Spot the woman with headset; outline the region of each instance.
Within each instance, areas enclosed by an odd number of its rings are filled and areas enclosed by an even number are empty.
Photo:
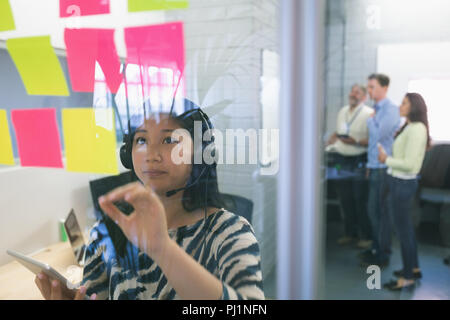
[[[164,114],[146,119],[142,125],[132,132],[121,151],[121,162],[136,174],[139,181],[118,188],[99,198],[100,207],[117,225],[127,240],[121,250],[116,250],[103,221],[98,222],[92,230],[86,253],[82,285],[75,295],[75,299],[84,299],[87,294],[92,299],[264,299],[259,246],[252,227],[247,220],[224,209],[217,183],[216,163],[206,164],[203,158],[200,164],[193,163],[195,152],[210,153],[214,157],[213,137],[210,142],[203,142],[195,151],[194,138],[195,122],[200,121],[203,134],[212,128],[210,121],[200,108],[185,99],[185,113],[179,116]],[[40,274],[35,280],[45,299],[58,299],[73,298],[62,294],[61,283],[49,280],[44,274]],[[116,204],[123,200],[133,207],[130,215],[126,215]],[[185,159],[190,158],[193,164],[174,162],[173,155]],[[183,128],[187,134],[179,136],[172,134]]]

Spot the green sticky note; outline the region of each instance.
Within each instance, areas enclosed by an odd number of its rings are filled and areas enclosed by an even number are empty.
[[[13,60],[25,86],[26,90],[29,95],[42,95],[69,96],[69,92],[65,77],[59,61],[50,42],[50,36],[40,36],[38,37],[31,37],[8,39],[6,42],[7,49],[10,55]]]
[[[128,11],[131,12],[149,11],[154,10],[163,10],[180,9],[184,9],[188,7],[188,0],[128,0]]]
[[[16,30],[15,29],[15,25],[13,16],[9,0],[0,0],[0,31]]]
[[[0,110],[0,164],[9,165],[15,165],[11,140],[6,110]]]

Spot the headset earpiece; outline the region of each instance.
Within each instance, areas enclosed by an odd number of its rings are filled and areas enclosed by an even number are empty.
[[[214,159],[213,163],[209,165],[213,165],[217,163],[216,158],[217,151],[216,146],[214,140],[214,136],[212,136],[211,141],[206,144],[205,150],[206,148],[210,149],[208,151],[213,159]]]
[[[131,151],[132,145],[130,138],[128,134],[125,134],[124,137],[123,142],[124,142],[120,149],[120,159],[123,166],[127,169],[133,170],[132,155]]]
[[[215,137],[213,133],[213,128],[210,120],[206,113],[201,109],[199,107],[198,111],[201,116],[204,123],[205,123],[210,134],[210,141],[206,142],[206,145],[204,149],[208,148],[212,151],[210,151],[210,155],[213,157],[214,161],[211,165],[213,165],[217,163],[216,158],[217,153],[217,149],[215,143]]]

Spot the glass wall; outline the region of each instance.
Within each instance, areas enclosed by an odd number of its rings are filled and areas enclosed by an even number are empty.
[[[0,17],[0,299],[51,299],[44,287],[35,285],[35,274],[15,261],[23,254],[50,265],[73,283],[81,282],[96,299],[201,299],[205,298],[306,299],[449,299],[450,209],[450,138],[447,123],[446,91],[450,77],[450,5],[447,0],[265,0],[89,1],[44,1],[8,0]]]
[[[29,7],[20,1],[10,1],[16,27],[0,31],[0,58],[1,70],[0,109],[6,110],[2,119],[2,148],[12,147],[12,161],[2,163],[0,170],[1,207],[0,254],[0,277],[9,278],[14,258],[5,251],[10,249],[48,263],[64,275],[79,281],[92,259],[92,243],[103,236],[112,238],[113,246],[107,245],[102,258],[109,268],[116,267],[115,251],[139,249],[141,254],[146,251],[112,223],[99,203],[98,197],[115,188],[135,181],[120,156],[122,140],[142,124],[143,119],[156,119],[159,125],[166,114],[181,114],[199,106],[210,120],[208,127],[214,128],[217,168],[218,187],[225,200],[224,208],[240,217],[240,226],[257,241],[256,265],[250,265],[254,269],[254,288],[264,288],[265,298],[276,299],[276,211],[279,140],[279,47],[278,43],[279,1],[213,1],[179,1],[180,7],[170,3],[156,11],[140,2],[133,12],[125,1],[110,1],[106,11],[85,15],[83,5],[67,17],[58,14],[65,1],[49,1],[46,5]],[[46,49],[65,81],[69,93],[60,96],[41,91],[31,95],[28,87],[39,82],[27,83],[26,76],[12,51],[11,40],[21,39],[21,54],[35,55],[38,50],[28,39],[39,36],[47,36]],[[47,147],[50,141],[36,135],[36,128],[20,127],[16,118],[18,110],[29,116],[31,110],[45,110],[51,111],[50,123],[57,122],[51,133],[57,147],[52,149],[60,165],[52,166],[39,161],[43,153],[32,145],[37,138]],[[34,283],[34,275],[21,268],[21,280],[29,292],[11,292],[2,287],[0,299],[40,299],[42,295]],[[63,224],[72,208],[86,241],[86,251],[71,253],[71,230],[65,230]],[[201,205],[178,227],[189,226],[198,221],[203,221],[201,197],[209,191],[196,189]],[[200,171],[200,178],[181,183],[180,188],[197,188],[209,171]],[[220,278],[219,272],[237,273],[230,261],[221,270],[209,271]],[[148,295],[121,295],[110,291],[110,298],[148,298]],[[34,77],[47,69],[34,65],[25,67]],[[39,253],[47,247],[65,258],[60,263],[53,255]],[[34,11],[47,18],[45,22],[28,18]],[[27,150],[35,155],[28,164],[23,158]],[[42,121],[40,112],[30,122]],[[126,242],[117,245],[116,236]],[[126,213],[128,208],[115,204]]]
[[[324,202],[326,210],[326,299],[449,299],[450,273],[443,260],[449,255],[448,226],[449,159],[446,99],[442,96],[448,74],[448,16],[450,8],[446,1],[328,1],[327,13],[326,86],[326,128],[324,133],[325,161],[327,168]],[[431,141],[427,147],[426,130],[417,136],[411,133],[414,125],[424,128],[427,122]],[[402,101],[407,93],[416,93],[423,97],[427,110],[426,114],[417,95],[409,95],[405,106]],[[376,76],[370,81],[371,74],[384,74],[388,78]]]

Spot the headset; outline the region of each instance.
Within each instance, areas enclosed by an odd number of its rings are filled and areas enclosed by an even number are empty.
[[[195,117],[196,114],[200,115],[202,123],[202,135],[203,133],[203,126],[207,127],[206,131],[210,133],[211,135],[210,141],[202,141],[202,154],[205,149],[209,148],[214,161],[212,164],[208,164],[204,163],[202,158],[202,165],[203,167],[201,172],[197,178],[186,186],[181,188],[168,191],[166,194],[167,197],[173,196],[175,194],[180,191],[185,190],[197,184],[200,180],[200,179],[211,167],[216,165],[216,153],[215,138],[212,132],[213,127],[209,118],[204,111],[199,108],[194,108],[175,118],[176,119],[182,116],[182,118]],[[134,170],[132,159],[133,135],[130,124],[130,120],[128,120],[128,133],[124,135],[123,140],[123,144],[120,149],[120,159],[123,166],[127,169]],[[185,99],[188,103],[192,103],[189,100]]]
[[[191,101],[187,99],[184,99],[184,106],[190,108],[181,115],[173,118],[181,120],[192,117],[195,122],[198,115],[202,123],[202,161],[201,166],[203,166],[199,175],[191,182],[182,188],[166,191],[166,197],[170,197],[183,190],[188,189],[198,184],[203,176],[206,178],[205,190],[204,219],[203,229],[209,230],[209,222],[207,226],[208,187],[208,180],[211,169],[217,167],[217,149],[215,143],[215,138],[213,134],[213,126],[209,118],[205,112]],[[132,158],[132,151],[134,134],[132,131],[129,109],[128,96],[126,81],[126,65],[125,63],[123,72],[125,82],[126,98],[127,118],[128,132],[123,134],[123,143],[120,149],[120,159],[123,166],[127,169],[134,171],[134,168]],[[210,148],[210,153],[214,160],[213,163],[209,164],[205,163],[203,159],[203,153],[206,148]],[[172,116],[175,103],[176,95],[182,76],[180,75],[172,101],[170,112],[170,116]],[[209,141],[204,141],[203,136],[204,132],[203,129],[206,126],[206,132],[209,132],[211,136]],[[204,232],[203,249],[205,248],[207,232]],[[149,104],[149,101],[144,101],[144,115],[146,104]]]
[[[184,106],[189,108],[189,110],[179,116],[174,118],[178,119],[182,116],[183,118],[192,117],[196,114],[200,115],[202,123],[202,156],[204,151],[209,145],[211,150],[211,154],[214,159],[214,163],[209,165],[203,163],[203,155],[202,158],[202,164],[207,165],[202,170],[202,171],[195,181],[182,188],[171,190],[166,193],[166,196],[169,197],[198,183],[201,177],[211,165],[216,165],[216,155],[215,138],[212,131],[213,127],[209,118],[205,112],[191,101],[187,99],[184,99]],[[123,166],[127,169],[134,171],[132,160],[133,133],[131,128],[129,108],[126,75],[126,69],[127,65],[125,63],[123,74],[125,82],[127,118],[128,132],[123,134],[123,144],[120,149],[120,159]],[[175,104],[176,96],[182,77],[184,70],[184,68],[178,80],[178,82],[173,97],[169,115],[172,116]],[[208,131],[211,135],[210,141],[203,146],[203,127],[205,125]],[[149,99],[145,100],[143,105],[144,117],[145,119],[145,106],[150,104]]]
[[[196,179],[185,186],[177,189],[166,191],[166,197],[170,197],[181,191],[188,189],[196,185],[201,181],[202,177],[206,178],[204,202],[204,222],[203,229],[207,229],[204,233],[203,243],[202,245],[204,250],[206,243],[206,238],[209,228],[209,222],[207,219],[208,195],[208,182],[210,170],[217,165],[217,158],[216,160],[217,151],[215,143],[215,138],[212,131],[213,127],[209,117],[199,107],[197,108],[191,109],[174,119],[184,119],[192,116],[196,122],[196,115],[199,115],[202,122],[202,136],[204,132],[203,127],[206,126],[206,132],[210,132],[211,136],[209,141],[204,141],[202,137],[202,161],[201,166],[203,166],[199,175],[195,178]],[[132,161],[132,155],[133,139],[134,135],[131,130],[130,120],[128,120],[128,133],[124,134],[123,143],[120,149],[120,159],[124,167],[133,171],[134,173],[134,169]],[[203,159],[203,153],[206,148],[210,148],[210,153],[214,160],[213,163],[209,164],[205,163]],[[185,100],[185,104],[193,103],[186,99]]]

